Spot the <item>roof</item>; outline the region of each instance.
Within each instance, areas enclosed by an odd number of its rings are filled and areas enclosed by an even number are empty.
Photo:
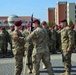
[[[19,16],[19,19],[22,20],[31,20],[31,16]],[[7,20],[8,16],[0,16],[0,20]],[[35,17],[34,19],[36,19]]]

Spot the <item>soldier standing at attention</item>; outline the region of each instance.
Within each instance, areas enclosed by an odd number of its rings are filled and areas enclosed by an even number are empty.
[[[1,40],[0,41],[0,45],[2,53],[2,57],[6,57],[7,55],[7,50],[8,44],[10,37],[9,33],[6,31],[5,27],[2,27],[1,29],[0,36]]]
[[[52,66],[49,60],[50,59],[49,52],[48,43],[47,39],[48,41],[47,37],[47,33],[46,29],[42,28],[40,28],[40,21],[37,19],[33,21],[33,26],[35,30],[30,34],[29,35],[26,40],[29,41],[31,40],[33,42],[34,48],[32,54],[32,59],[33,67],[33,71],[34,75],[40,75],[39,71],[40,65],[40,61],[42,60],[46,67],[49,75],[54,75],[53,71]],[[29,33],[30,33],[30,32],[29,31]]]
[[[11,53],[10,57],[12,55],[13,57],[12,46],[12,40],[11,36],[13,32],[15,29],[15,28],[16,27],[12,26],[9,32],[10,38],[9,44],[10,44]]]
[[[47,32],[48,38],[48,47],[50,52],[49,53],[50,56],[51,48],[51,30],[47,27],[47,23],[48,22],[44,21],[42,23],[42,28],[45,28]],[[46,69],[46,67],[43,63],[43,69]]]
[[[49,50],[51,53],[51,30],[47,27],[47,23],[48,22],[44,21],[42,23],[42,28],[45,28],[47,30],[48,38],[48,44]]]
[[[51,41],[52,39],[51,44],[51,50],[52,54],[55,54],[57,50],[56,49],[57,41],[56,43],[57,39],[57,27],[56,26],[52,26],[51,31]]]
[[[72,50],[72,46],[73,40],[72,42],[73,36],[71,29],[67,26],[67,20],[66,19],[62,19],[64,20],[60,21],[60,24],[63,29],[61,31],[61,47],[62,51],[61,49],[62,55],[62,60],[65,68],[65,72],[59,75],[70,75],[71,69],[71,58]]]
[[[15,60],[15,74],[13,75],[21,75],[22,70],[23,66],[23,61],[24,47],[24,39],[21,32],[19,31],[21,27],[22,22],[20,21],[22,20],[19,20],[14,22],[15,26],[15,29],[12,33],[12,37],[11,35],[12,39],[12,48]]]

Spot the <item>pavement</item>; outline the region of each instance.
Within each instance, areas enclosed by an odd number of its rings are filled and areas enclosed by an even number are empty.
[[[14,75],[14,71],[15,61],[14,57],[8,57],[6,58],[0,58],[0,75]],[[50,56],[51,60],[50,63],[51,61],[54,72],[55,75],[61,75],[59,74],[65,71],[64,68],[63,64],[62,63],[62,57],[60,53],[58,54],[53,54]],[[72,53],[72,66],[71,75],[76,75],[76,53]],[[48,75],[47,70],[42,68],[42,61],[40,64],[40,75]],[[32,74],[27,74],[26,72],[26,75],[34,75]],[[20,75],[23,75],[23,71],[22,74]],[[25,60],[25,57],[24,58]],[[24,60],[23,59],[23,61],[24,61]]]

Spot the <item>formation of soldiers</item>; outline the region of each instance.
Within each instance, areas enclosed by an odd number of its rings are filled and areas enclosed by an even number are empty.
[[[21,75],[22,70],[24,66],[23,65],[23,56],[26,55],[28,63],[27,61],[26,65],[28,66],[28,73],[34,73],[34,75],[40,75],[39,71],[41,59],[43,63],[43,68],[46,68],[48,72],[49,75],[54,75],[53,69],[50,61],[50,53],[57,53],[57,51],[60,51],[62,54],[62,61],[64,65],[65,71],[65,72],[60,75],[70,75],[71,69],[71,59],[72,49],[73,51],[76,47],[76,40],[75,36],[76,36],[75,26],[73,25],[69,27],[68,25],[67,27],[67,21],[68,20],[64,19],[60,21],[60,25],[59,26],[55,25],[50,28],[47,27],[47,22],[45,21],[44,20],[41,24],[40,21],[37,19],[33,21],[33,27],[34,27],[33,31],[31,31],[30,24],[29,22],[24,30],[24,28],[22,28],[22,21],[20,20],[15,21],[14,24],[15,26],[12,27],[9,33],[8,33],[4,27],[1,28],[0,37],[1,41],[0,42],[0,46],[2,53],[2,57],[6,57],[7,53],[7,49],[8,43],[10,43],[11,49],[13,53],[15,60],[15,71],[14,75]]]

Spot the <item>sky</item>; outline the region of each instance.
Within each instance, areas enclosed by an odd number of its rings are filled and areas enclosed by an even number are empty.
[[[41,21],[45,21],[43,20],[47,21],[47,17],[48,19],[47,14],[48,16],[47,9],[50,7],[56,7],[56,3],[59,1],[63,1],[72,2],[76,2],[76,0],[0,0],[0,16],[9,16],[13,14],[14,14],[18,16],[31,16],[33,14],[34,17],[40,19]]]

